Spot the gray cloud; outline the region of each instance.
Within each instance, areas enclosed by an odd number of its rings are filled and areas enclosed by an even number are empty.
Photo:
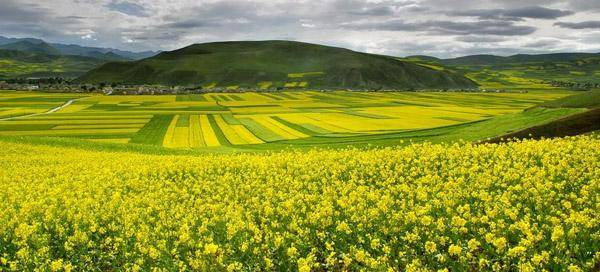
[[[37,38],[53,39],[60,39],[68,36],[64,33],[70,30],[75,26],[81,23],[81,18],[77,16],[53,16],[51,10],[36,3],[26,3],[14,2],[11,0],[5,0],[0,7],[0,24],[4,35],[33,36]]]
[[[456,38],[455,40],[463,42],[472,43],[494,43],[506,41],[507,39],[503,37],[493,36],[478,36],[471,35],[467,36],[461,36]]]
[[[511,9],[481,9],[449,12],[448,14],[455,16],[478,17],[482,19],[505,19],[518,21],[524,18],[543,19],[555,19],[574,14],[572,11],[553,9],[537,6],[532,6],[528,7],[524,7]]]
[[[394,11],[391,7],[387,6],[382,6],[378,7],[370,8],[365,8],[360,10],[354,11],[350,11],[349,14],[356,15],[377,16],[382,16],[393,15]]]
[[[431,34],[470,35],[474,34],[481,35],[493,35],[506,36],[527,35],[536,31],[536,27],[528,26],[516,25],[512,22],[506,21],[495,21],[489,20],[474,22],[438,21],[412,22],[408,22],[396,19],[384,22],[374,22],[368,21],[345,23],[341,27],[358,30],[374,30],[420,32],[427,32]]]
[[[523,46],[529,48],[535,48],[539,49],[548,48],[552,48],[556,46],[556,45],[560,45],[561,43],[559,39],[554,39],[544,38],[546,39],[542,39],[524,44]]]
[[[553,24],[557,26],[564,28],[573,29],[600,29],[600,21],[585,21],[583,22],[574,23],[570,22],[557,22]]]
[[[113,1],[106,5],[104,6],[110,10],[120,12],[128,15],[141,17],[145,17],[149,16],[148,12],[145,8],[144,6],[134,3],[127,1],[121,1],[113,0]]]
[[[599,47],[596,21],[600,16],[600,1],[584,0],[340,0],[301,1],[295,0],[217,0],[203,1],[181,0],[0,0],[0,35],[16,37],[38,37],[49,41],[113,47],[131,50],[172,50],[194,43],[228,40],[253,40],[286,39],[334,45],[364,51],[397,55],[412,54],[427,54],[444,57],[476,53],[509,53],[566,50],[597,51]],[[578,18],[569,18],[575,11]],[[572,19],[582,22],[567,22]]]

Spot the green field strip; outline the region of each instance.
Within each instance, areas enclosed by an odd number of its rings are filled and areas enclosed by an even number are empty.
[[[473,121],[473,120],[461,118],[455,117],[436,117],[436,119],[446,120],[459,122],[463,123],[464,122],[468,122]]]
[[[362,112],[354,110],[346,109],[340,109],[339,111],[345,114],[351,115],[359,117],[374,119],[394,119],[394,118],[387,116],[374,114]]]
[[[136,143],[154,145],[158,146],[162,146],[163,140],[167,132],[167,130],[171,122],[174,117],[173,115],[156,115],[131,138],[130,143]]]
[[[143,124],[99,124],[101,125],[95,124],[90,124],[88,125],[58,125],[52,128],[53,130],[76,129],[104,129],[123,128],[139,128],[143,127]]]
[[[177,120],[176,127],[189,127],[190,125],[190,116],[188,115],[179,115],[179,118]]]
[[[124,133],[120,134],[114,134],[94,135],[80,135],[64,136],[60,136],[61,138],[80,139],[125,139],[125,138],[129,139],[135,135],[137,133],[132,133],[126,134],[128,133]]]
[[[141,107],[132,109],[128,109],[128,110],[139,111],[226,111],[227,107],[222,106],[218,105],[213,105],[215,106],[197,106],[175,107]]]
[[[275,121],[280,123],[286,126],[304,134],[312,136],[317,135],[319,135],[319,133],[315,131],[309,129],[305,127],[288,121],[280,117],[276,116],[272,116],[271,118]]]
[[[189,95],[176,95],[176,101],[191,101],[191,99]]]
[[[286,100],[297,100],[299,99],[295,97],[290,94],[282,92],[274,92],[269,94],[274,95],[282,98]]]
[[[324,129],[316,125],[303,123],[299,125],[305,128],[318,134],[334,134],[334,132]]]
[[[224,95],[219,95],[219,98],[223,100],[225,102],[233,101],[232,100],[228,95],[222,94]]]
[[[422,103],[406,101],[404,100],[396,100],[391,102],[389,102],[396,105],[407,106],[411,106],[428,107],[435,107],[436,105]]]
[[[204,134],[203,129],[202,131],[201,123],[199,115],[191,115],[189,121],[190,125],[189,130],[189,139],[190,147],[194,148],[201,147],[205,147],[206,145],[203,134]]]
[[[216,102],[222,102],[222,100],[219,96],[215,95],[210,95],[210,99],[211,98]]]
[[[138,128],[116,128],[112,129],[76,129],[54,130],[47,130],[25,131],[0,131],[0,135],[19,136],[43,136],[58,137],[86,135],[104,135],[127,134],[133,134],[138,132]]]
[[[112,120],[116,119],[121,120],[123,119],[128,120],[135,120],[139,119],[146,120],[153,118],[153,115],[142,115],[138,116],[134,115],[114,116],[96,114],[90,115],[80,115],[78,112],[76,116],[72,116],[58,115],[62,113],[58,113],[56,114],[42,116],[28,117],[26,120],[48,121],[53,120]]]
[[[225,121],[227,124],[232,125],[240,125],[242,124],[237,118],[232,115],[234,114],[221,114],[221,116]]]
[[[285,139],[271,130],[249,118],[240,118],[239,121],[250,131],[259,138],[266,142],[271,142],[275,141],[286,140]]]
[[[280,105],[272,104],[256,104],[254,105],[236,105],[226,106],[229,108],[256,108],[271,107],[278,108],[276,107],[281,107]]]
[[[324,102],[336,105],[339,105],[352,104],[353,101],[344,98],[338,97],[333,97],[335,96],[319,93],[321,94],[315,94],[311,95],[311,99],[318,100],[316,101]]]
[[[266,97],[270,99],[270,100],[274,100],[279,101],[284,100],[283,98],[273,95],[269,93],[257,93],[260,95],[264,97]]]
[[[58,104],[66,102],[69,100],[79,98],[81,98],[77,96],[72,96],[68,97],[26,97],[14,98],[3,100],[3,102],[41,102],[58,103]]]
[[[126,119],[121,119],[111,120],[109,119],[95,120],[39,120],[15,119],[17,120],[4,121],[8,124],[14,124],[35,125],[33,124],[42,125],[46,125],[50,124],[57,125],[74,125],[79,124],[83,125],[96,124],[145,124],[150,119],[134,119],[130,120]]]
[[[208,101],[204,95],[200,94],[190,94],[189,97],[191,101],[206,102]]]
[[[230,94],[229,97],[234,101],[246,101],[243,98],[238,95]]]
[[[16,125],[12,124],[7,124],[0,122],[0,131],[24,131],[45,130],[49,130],[55,127],[55,125],[53,124],[38,125],[34,124],[35,125],[21,124]]]
[[[129,110],[138,108],[139,106],[122,105],[116,104],[94,104],[86,109],[86,111],[114,111]]]
[[[228,146],[232,145],[227,138],[221,129],[218,125],[215,119],[214,115],[207,115],[210,125],[216,137],[220,144],[220,145],[224,145]]]

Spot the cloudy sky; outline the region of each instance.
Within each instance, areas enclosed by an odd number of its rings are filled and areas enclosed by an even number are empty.
[[[600,1],[596,0],[263,0],[259,1],[227,0],[0,0],[0,35],[12,37],[38,37],[48,41],[110,47],[137,51],[148,50],[171,50],[194,43],[229,40],[257,40],[280,39],[304,41],[345,47],[361,51],[402,56],[421,54],[445,57],[484,53],[499,54],[563,52],[567,51],[600,52]]]

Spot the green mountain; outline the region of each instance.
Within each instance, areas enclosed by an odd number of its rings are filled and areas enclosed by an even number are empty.
[[[39,77],[76,77],[106,62],[107,61],[95,58],[78,56],[70,56],[30,52],[14,50],[6,50],[0,49],[0,79]]]
[[[132,60],[119,55],[112,52],[108,52],[104,53],[99,51],[89,51],[91,52],[87,52],[84,56],[100,59],[108,61],[125,61]]]
[[[23,40],[12,43],[0,45],[0,49],[9,50],[14,50],[28,52],[33,53],[37,53],[55,55],[60,55],[60,53],[57,49],[42,41],[36,42],[27,40]]]
[[[344,88],[378,89],[383,88],[408,89],[433,88],[467,88],[477,86],[474,82],[457,73],[436,70],[386,56],[362,53],[340,48],[289,41],[261,41],[224,42],[197,44],[142,60],[131,62],[116,62],[108,63],[83,75],[76,81],[90,83],[114,83],[182,85],[208,86],[277,87]]]

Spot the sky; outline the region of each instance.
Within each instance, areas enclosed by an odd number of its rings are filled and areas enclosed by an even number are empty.
[[[397,56],[426,55],[446,58],[475,54],[487,54],[508,55],[520,53],[585,52],[600,52],[600,0],[363,0],[177,0],[0,0],[0,35],[10,37],[36,37],[47,41],[116,48],[135,51],[156,50],[172,50],[196,43],[237,40],[292,40],[344,47],[359,51]]]

